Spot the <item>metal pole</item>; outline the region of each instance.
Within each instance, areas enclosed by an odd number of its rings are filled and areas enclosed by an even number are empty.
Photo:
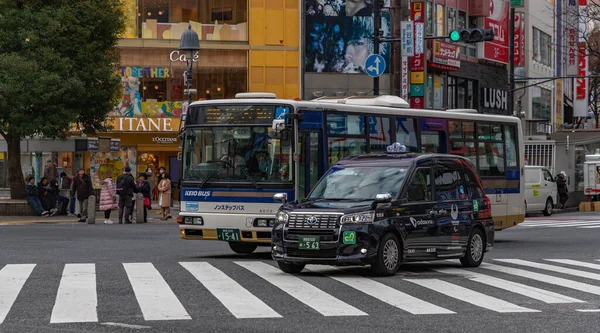
[[[514,56],[515,52],[514,47],[514,41],[515,19],[515,8],[511,6],[510,10],[509,21],[510,26],[509,29],[509,60],[508,58],[509,66],[509,75],[508,108],[508,115],[510,116],[514,115],[514,92],[515,88],[514,61]]]
[[[402,76],[402,59],[400,43],[391,43],[391,69],[392,73],[391,78],[393,95],[397,96],[401,96]],[[392,0],[391,11],[391,24],[392,38],[400,40],[401,34],[401,21],[403,20],[401,0]]]
[[[374,54],[379,54],[379,50],[381,23],[381,0],[375,0],[374,3],[374,49],[373,47]],[[373,93],[375,96],[379,95],[379,77],[373,77]]]
[[[192,59],[188,59],[188,74],[187,78],[188,98],[188,111],[192,101],[192,96],[191,91],[193,74],[192,73],[193,61]]]

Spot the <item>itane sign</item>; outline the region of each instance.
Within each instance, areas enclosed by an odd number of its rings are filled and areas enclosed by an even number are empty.
[[[114,118],[109,120],[109,125],[111,125],[114,132],[178,132],[180,125],[180,118],[152,118],[123,117],[119,118]]]

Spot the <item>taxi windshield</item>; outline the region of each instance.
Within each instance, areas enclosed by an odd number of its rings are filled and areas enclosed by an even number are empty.
[[[394,199],[398,195],[409,168],[399,166],[389,167],[370,167],[354,167],[332,168],[315,187],[308,198],[308,200],[317,200],[321,199],[366,201],[375,199],[377,194],[389,193]]]

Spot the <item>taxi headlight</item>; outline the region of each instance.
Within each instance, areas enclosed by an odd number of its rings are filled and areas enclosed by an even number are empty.
[[[345,215],[341,217],[340,223],[342,224],[351,223],[372,223],[374,220],[375,212],[373,211],[367,211],[369,212],[364,212],[352,214]]]
[[[278,211],[276,215],[276,220],[281,223],[284,223],[288,221],[289,215],[287,213],[280,211]]]

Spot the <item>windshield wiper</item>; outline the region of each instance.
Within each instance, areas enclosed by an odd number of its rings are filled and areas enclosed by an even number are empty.
[[[261,186],[257,184],[257,182],[256,181],[246,169],[245,167],[241,166],[241,169],[254,186],[257,189],[261,189]]]
[[[213,162],[215,162],[220,164],[219,167],[214,170],[204,179],[200,185],[200,188],[203,188],[213,175],[214,176],[224,165],[228,165],[229,164],[228,162],[220,161],[210,161],[206,163]]]

